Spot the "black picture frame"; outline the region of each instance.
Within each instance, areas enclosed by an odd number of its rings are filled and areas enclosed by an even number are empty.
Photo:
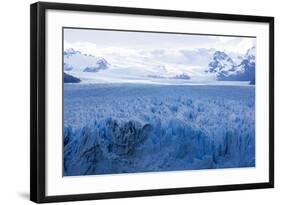
[[[274,188],[274,18],[272,17],[210,13],[150,9],[138,8],[116,7],[91,5],[75,4],[55,3],[39,2],[31,5],[30,10],[30,200],[38,203],[86,200],[108,199],[112,198],[135,197],[160,195],[181,194],[204,192],[210,192],[251,189],[270,188]],[[195,187],[146,190],[98,193],[51,196],[46,196],[46,183],[45,179],[46,175],[45,157],[46,146],[45,139],[46,129],[45,125],[46,109],[46,95],[45,90],[46,86],[45,73],[46,75],[45,60],[46,11],[47,9],[75,11],[128,14],[131,15],[139,15],[169,17],[224,20],[235,21],[260,22],[269,24],[269,118],[269,181],[261,183],[235,184],[212,186]]]

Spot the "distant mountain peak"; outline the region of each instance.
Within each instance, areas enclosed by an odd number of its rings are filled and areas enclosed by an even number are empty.
[[[225,52],[220,51],[216,51],[213,55],[212,61],[209,63],[207,72],[216,74],[217,80],[232,81],[247,81],[256,82],[252,79],[255,79],[255,48],[254,46],[250,48],[249,48],[244,56],[238,59],[242,61],[238,62],[234,62],[232,58],[228,56]]]
[[[99,72],[97,71],[108,69],[110,65],[107,60],[101,57],[97,57],[93,55],[90,55],[84,54],[79,51],[72,48],[70,48],[64,51],[64,70],[66,71],[70,71],[89,72]]]
[[[246,56],[255,56],[256,52],[256,47],[254,46],[250,48],[249,48],[246,53]]]
[[[64,55],[70,55],[81,54],[81,52],[76,50],[72,48],[69,48],[64,51]]]
[[[228,59],[228,56],[225,52],[221,51],[215,51],[214,55],[213,56],[214,59],[217,60],[221,60]]]
[[[98,72],[100,70],[104,70],[108,68],[109,68],[110,64],[103,58],[99,57],[95,63],[94,65],[86,67],[83,71],[86,72]]]
[[[105,67],[108,67],[110,65],[106,59],[101,57],[99,57],[97,61],[97,64],[99,64]]]
[[[216,51],[213,56],[213,58],[211,62],[210,62],[208,66],[209,66],[209,72],[213,73],[222,71],[223,72],[224,72],[233,68],[234,64],[233,60],[224,52],[220,51]]]
[[[183,73],[178,75],[177,75],[173,77],[175,79],[188,80],[192,79],[190,77],[190,76],[185,73]]]
[[[256,49],[256,48],[254,45],[252,48],[248,49],[244,57],[244,59],[246,59],[250,61],[250,63],[255,63]]]

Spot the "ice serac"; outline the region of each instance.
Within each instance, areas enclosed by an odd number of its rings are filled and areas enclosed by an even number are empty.
[[[92,55],[83,54],[83,53],[72,48],[71,48],[64,51],[64,71],[85,72],[99,72],[97,71],[108,69],[110,65],[107,61],[106,59]]]
[[[251,47],[242,58],[240,62],[234,62],[232,58],[224,52],[218,51],[214,53],[212,61],[209,63],[207,72],[212,73],[216,75],[217,80],[228,81],[249,81],[254,84],[255,78],[255,47]]]
[[[215,139],[208,137],[204,131],[187,125],[183,122],[176,119],[172,119],[166,124],[157,119],[147,124],[143,124],[137,121],[118,122],[116,119],[109,118],[98,123],[75,130],[70,127],[65,127],[64,150],[64,172],[66,176],[73,175],[105,174],[110,173],[120,173],[141,172],[166,170],[201,169],[254,166],[255,162],[253,158],[254,142],[253,135],[247,135],[243,136],[231,131],[227,131],[222,138]]]
[[[79,83],[81,80],[78,78],[68,74],[64,72],[64,83]]]
[[[202,169],[250,167],[255,166],[255,88],[251,86],[225,86],[187,86],[129,85],[125,86],[111,85],[82,85],[78,86],[70,84],[65,86],[64,114],[64,176],[70,176],[100,174],[109,174],[157,171],[191,170]]]

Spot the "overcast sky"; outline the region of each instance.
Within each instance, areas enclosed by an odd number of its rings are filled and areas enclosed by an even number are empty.
[[[64,29],[64,38],[65,48],[73,47],[87,53],[99,52],[104,49],[112,49],[114,50],[119,49],[136,50],[159,49],[198,49],[200,48],[209,49],[213,48],[219,50],[244,54],[250,48],[255,45],[255,38],[242,37],[214,36],[198,35],[176,34],[151,33],[145,32],[131,32],[102,30],[82,29]]]

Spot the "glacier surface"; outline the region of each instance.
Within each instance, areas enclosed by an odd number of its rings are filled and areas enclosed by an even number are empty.
[[[202,86],[178,85],[117,84],[64,84],[64,91],[64,176],[92,175],[163,171],[253,167],[255,166],[255,86]]]

